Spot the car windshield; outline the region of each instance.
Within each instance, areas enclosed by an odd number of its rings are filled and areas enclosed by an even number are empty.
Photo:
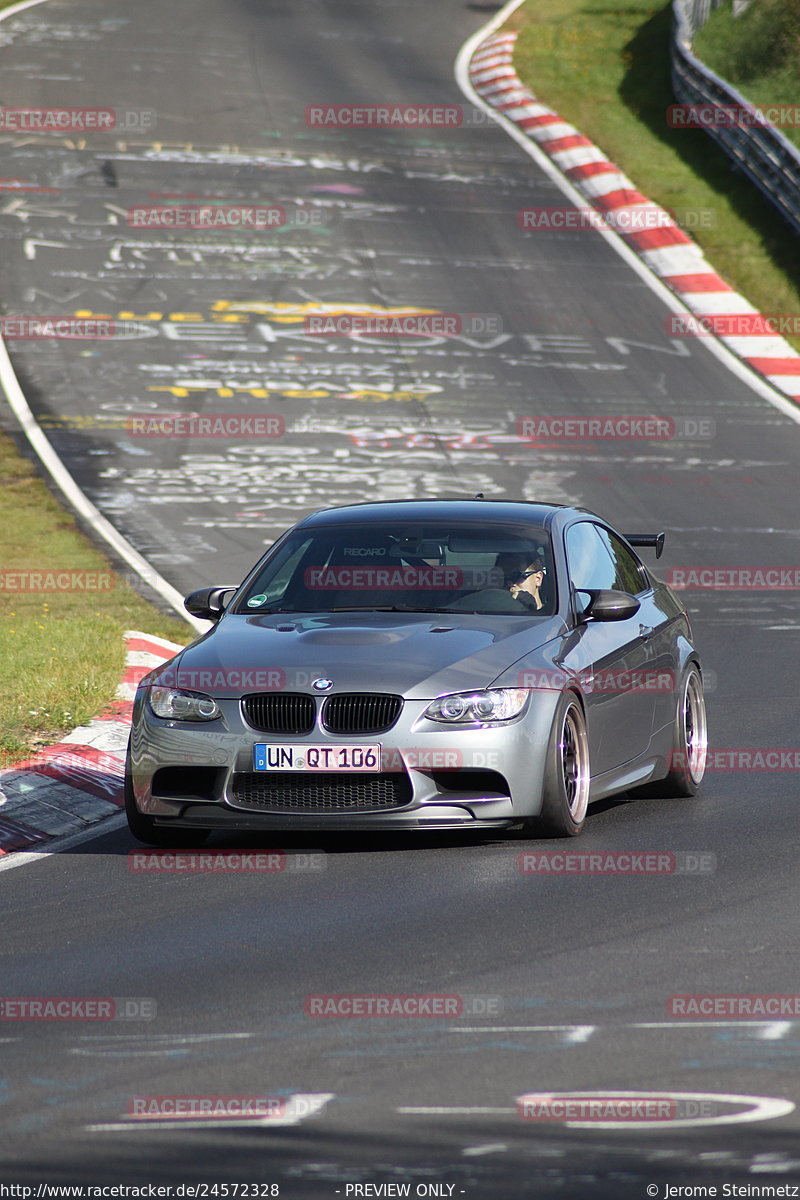
[[[550,537],[542,528],[494,523],[478,526],[453,523],[397,523],[330,526],[295,531],[268,556],[235,605],[235,612],[295,612],[370,611],[493,613],[531,617],[551,615],[555,611],[556,595]]]

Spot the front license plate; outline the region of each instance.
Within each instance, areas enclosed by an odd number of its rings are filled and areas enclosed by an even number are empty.
[[[254,749],[254,771],[354,771],[379,772],[381,768],[381,745],[346,745],[304,746],[281,744],[255,744]]]

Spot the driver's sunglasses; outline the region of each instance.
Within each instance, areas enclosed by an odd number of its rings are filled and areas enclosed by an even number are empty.
[[[517,578],[524,578],[536,574],[542,574],[543,576],[547,574],[546,568],[542,567],[535,570],[529,570],[521,571],[517,573]]]

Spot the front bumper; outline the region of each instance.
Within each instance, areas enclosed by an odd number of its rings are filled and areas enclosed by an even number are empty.
[[[377,831],[389,828],[400,831],[445,830],[467,827],[471,829],[506,829],[518,824],[522,818],[509,815],[503,818],[488,819],[482,815],[478,818],[469,807],[427,806],[411,813],[407,810],[376,813],[363,812],[343,814],[319,813],[259,813],[236,810],[224,805],[184,805],[172,816],[161,815],[154,818],[155,825],[161,827],[251,832],[280,830],[294,832]]]
[[[205,726],[156,718],[145,703],[137,703],[128,767],[137,808],[160,826],[238,830],[280,829],[315,830],[396,828],[402,830],[507,827],[539,813],[547,745],[558,696],[557,692],[533,692],[522,715],[506,724],[464,729],[441,725],[422,717],[427,701],[407,701],[395,726],[385,733],[356,736],[329,735],[320,726],[303,736],[267,735],[246,726],[237,700],[221,701],[222,718]],[[290,744],[299,751],[315,746],[381,744],[383,774],[402,772],[407,780],[404,802],[386,808],[330,811],[311,808],[253,807],[236,800],[236,779],[253,773],[253,747],[261,743]],[[361,772],[337,774],[346,793],[349,778],[355,785],[365,779]],[[313,778],[315,772],[301,772],[304,783]],[[266,789],[270,772],[262,772]]]

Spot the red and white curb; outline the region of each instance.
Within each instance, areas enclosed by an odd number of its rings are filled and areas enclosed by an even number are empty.
[[[608,219],[609,224],[700,321],[674,313],[669,319],[677,332],[697,331],[699,336],[707,335],[702,318],[727,319],[722,323],[766,330],[762,332],[716,335],[723,344],[785,396],[800,402],[800,356],[782,337],[769,331],[764,320],[748,321],[759,316],[758,310],[726,283],[708,263],[701,250],[666,211],[638,191],[632,182],[596,145],[539,100],[520,81],[512,65],[516,32],[491,34],[479,44],[470,58],[468,73],[472,87],[484,101],[516,125],[523,134],[533,140],[589,204]]]
[[[135,691],[140,679],[155,667],[174,656],[183,646],[134,630],[126,634],[126,666],[114,700],[103,713],[88,725],[77,728],[62,741],[11,767],[0,771],[0,857],[18,851],[35,849],[49,839],[78,832],[120,810],[123,804],[123,783],[124,763]]]

